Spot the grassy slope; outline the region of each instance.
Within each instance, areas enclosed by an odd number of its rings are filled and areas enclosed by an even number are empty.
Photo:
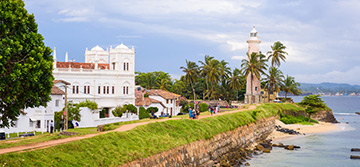
[[[292,109],[299,109],[292,104],[265,104],[254,110],[245,111],[197,120],[184,119],[153,123],[147,124],[125,132],[113,132],[91,138],[73,142],[35,151],[18,153],[12,153],[0,155],[0,165],[13,166],[117,166],[127,162],[142,158],[174,148],[192,142],[203,139],[210,139],[215,135],[229,130],[233,130],[239,126],[248,124],[257,121],[254,119],[260,119],[276,115],[279,110]]]

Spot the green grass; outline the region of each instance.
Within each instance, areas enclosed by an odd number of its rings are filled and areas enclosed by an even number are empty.
[[[163,122],[150,123],[145,125],[139,126],[131,130],[124,132],[112,132],[86,139],[38,150],[27,152],[5,154],[0,156],[0,165],[6,164],[6,166],[118,166],[127,162],[147,157],[151,155],[175,148],[180,146],[186,144],[203,139],[210,139],[217,134],[236,129],[240,126],[249,124],[263,118],[277,115],[276,110],[257,109],[252,110],[210,117],[198,120],[185,119],[171,120]]]
[[[74,137],[75,136],[70,136],[58,135],[60,133],[52,133],[54,134],[47,133],[41,134],[41,132],[36,132],[36,135],[34,136],[29,137],[12,139],[13,140],[17,140],[11,143],[8,143],[6,142],[10,140],[2,141],[0,141],[0,149],[5,148],[7,148],[17,146],[30,144],[44,142],[52,140],[62,139],[63,138]],[[84,135],[93,133],[97,133],[96,128],[77,128],[75,129],[68,129],[67,131],[71,132],[75,132],[79,134],[78,135],[74,135],[77,136]]]
[[[286,124],[296,124],[309,125],[313,125],[313,123],[318,123],[318,121],[311,119],[309,123],[307,118],[303,116],[294,117],[294,116],[280,114],[280,121],[281,121]]]

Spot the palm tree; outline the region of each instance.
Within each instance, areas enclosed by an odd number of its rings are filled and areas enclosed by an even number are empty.
[[[182,68],[184,73],[185,71],[185,77],[186,81],[190,83],[193,92],[194,102],[196,99],[196,95],[193,83],[195,83],[197,79],[198,71],[198,67],[195,62],[193,62],[186,60],[186,67],[180,67],[181,70]]]
[[[161,90],[167,90],[168,86],[169,88],[170,82],[168,79],[161,79],[161,81],[158,81],[157,84]]]
[[[239,69],[235,68],[231,74],[231,76],[229,78],[229,86],[232,90],[236,90],[236,99],[239,99],[237,98],[238,94],[238,91],[243,87],[245,83],[244,78],[241,74],[241,71]]]
[[[264,80],[265,80],[265,84],[268,90],[268,101],[270,101],[270,93],[277,92],[281,91],[280,90],[280,87],[283,81],[284,75],[283,77],[283,73],[280,70],[275,67],[271,67],[270,69],[269,67],[269,73]]]
[[[228,76],[231,75],[231,68],[226,65],[230,64],[224,60],[222,60],[223,61],[220,61],[219,65],[221,78],[222,80],[226,80],[230,77]]]
[[[280,59],[284,61],[285,63],[286,56],[284,56],[289,54],[285,51],[283,51],[287,48],[279,41],[276,41],[271,47],[272,51],[269,51],[267,52],[268,56],[268,61],[271,57],[271,66],[273,67],[278,66],[279,68],[280,64]]]
[[[285,79],[284,80],[283,84],[281,85],[280,89],[285,92],[285,99],[287,98],[287,94],[290,93],[294,94],[292,95],[297,95],[301,94],[301,92],[299,88],[297,87],[301,85],[297,82],[295,82],[295,78],[288,75],[287,75]]]
[[[200,68],[201,76],[204,77],[206,85],[206,89],[204,89],[203,96],[203,100],[205,100],[206,95],[204,94],[208,94],[210,92],[209,89],[208,76],[208,72],[210,67],[209,67],[211,60],[212,60],[215,58],[208,55],[205,55],[204,60],[206,61],[202,62],[204,61],[199,61],[200,65],[201,64]]]
[[[260,80],[260,76],[261,74],[265,74],[264,70],[266,70],[267,64],[266,65],[264,58],[263,60],[263,55],[255,52],[254,52],[251,54],[247,53],[247,55],[248,59],[243,59],[242,61],[241,68],[241,73],[247,78],[249,74],[251,77],[251,81],[256,77],[259,81]],[[251,96],[253,96],[253,83],[251,82],[250,81],[251,85]],[[252,101],[249,102],[252,103]]]
[[[209,96],[210,98],[215,96],[213,94],[214,92],[214,84],[217,84],[219,82],[221,74],[221,70],[219,64],[220,62],[218,60],[214,59],[212,59],[209,64],[206,68],[207,68],[207,75],[208,83],[212,84],[211,85],[211,90]]]

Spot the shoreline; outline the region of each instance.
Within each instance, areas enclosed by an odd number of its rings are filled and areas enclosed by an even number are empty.
[[[287,125],[283,123],[279,120],[276,120],[275,125],[279,125],[283,128],[291,129],[306,135],[292,135],[274,130],[267,138],[267,139],[271,139],[273,142],[276,141],[289,139],[297,137],[304,137],[313,134],[328,133],[332,133],[345,130],[344,124],[335,123],[319,122],[319,124],[310,125],[290,124]],[[346,128],[346,129],[351,130],[351,129]]]

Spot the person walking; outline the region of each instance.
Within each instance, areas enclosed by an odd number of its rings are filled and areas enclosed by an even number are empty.
[[[200,112],[199,109],[196,109],[196,118],[199,119]]]
[[[214,111],[212,106],[211,108],[210,106],[210,111],[212,116],[213,115],[213,111]]]
[[[189,108],[189,118],[191,119],[193,115],[192,116],[193,113],[191,108]]]
[[[53,119],[52,121],[51,119],[50,126],[50,133],[53,133],[54,127]]]

